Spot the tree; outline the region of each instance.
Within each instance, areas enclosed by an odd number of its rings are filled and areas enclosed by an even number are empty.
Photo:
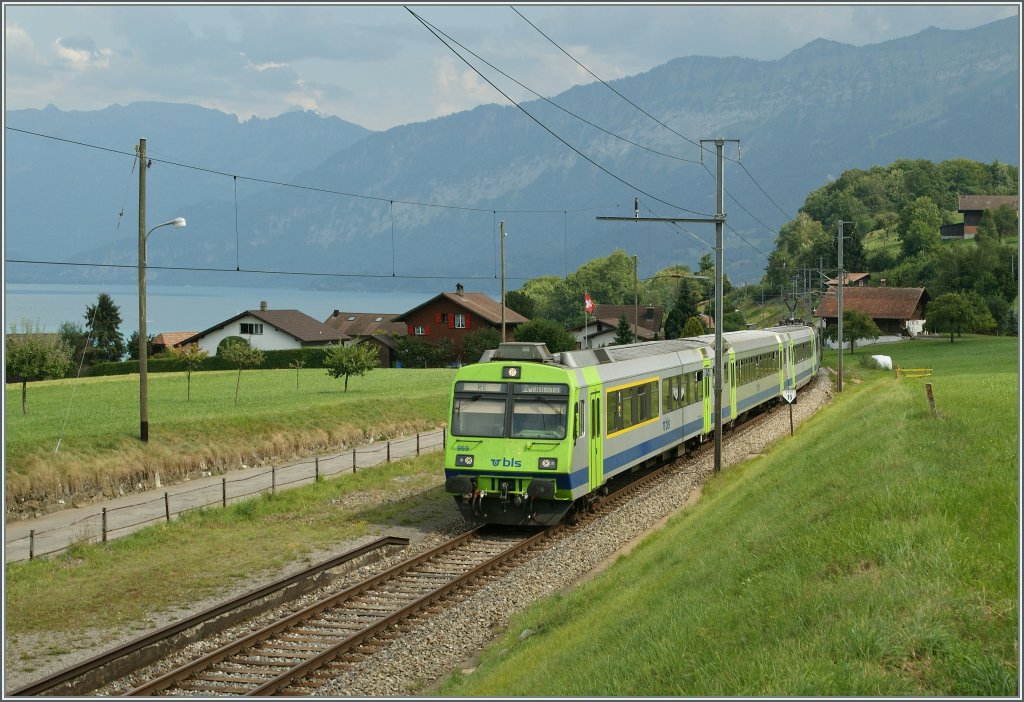
[[[680,338],[687,320],[691,317],[699,316],[699,312],[697,306],[700,301],[700,297],[697,284],[693,279],[683,278],[679,282],[675,303],[666,317],[664,325],[666,339]]]
[[[576,339],[555,321],[544,319],[535,319],[517,327],[515,334],[515,340],[521,342],[543,342],[551,353],[556,353],[576,349]]]
[[[138,360],[139,356],[138,352],[139,340],[139,335],[138,330],[134,330],[127,343],[127,348],[128,358],[131,360]],[[152,343],[155,335],[149,334],[147,337],[147,358],[152,357],[153,353]]]
[[[50,379],[63,377],[72,366],[72,349],[58,334],[44,334],[39,324],[22,318],[20,333],[15,325],[11,324],[11,332],[6,338],[5,361],[5,373],[9,382],[15,377],[20,378],[22,389],[22,406],[23,414],[27,414],[27,382],[31,379]]]
[[[723,324],[723,332],[736,331],[741,331],[747,329],[747,322],[741,310],[735,309],[731,312],[725,313]]]
[[[125,354],[126,349],[124,340],[119,330],[122,320],[119,309],[107,293],[100,293],[96,304],[87,306],[85,317],[89,338],[88,359],[90,363],[109,361],[114,362],[121,360]]]
[[[928,223],[917,220],[912,222],[902,236],[902,251],[905,256],[912,257],[938,249],[941,243],[941,235],[938,227],[933,227]]]
[[[927,306],[925,328],[930,332],[944,333],[948,331],[950,335],[950,343],[954,342],[954,333],[958,334],[967,329],[971,321],[972,314],[970,306],[964,296],[959,293],[945,293],[930,301]]]
[[[83,361],[88,339],[88,335],[84,328],[79,324],[65,320],[58,329],[58,333],[60,337],[72,350],[72,357],[73,361]]]
[[[679,338],[689,338],[703,335],[706,331],[702,322],[698,316],[690,316],[687,320],[681,331]]]
[[[396,341],[396,354],[399,360],[405,367],[412,368],[443,367],[454,360],[455,349],[454,342],[448,338],[442,339],[436,343],[431,343],[415,336],[401,336]]]
[[[465,336],[462,341],[462,360],[466,363],[473,363],[478,361],[486,350],[492,349],[496,349],[501,340],[499,331],[491,327],[486,327],[470,333]]]
[[[240,384],[241,371],[243,367],[254,367],[260,365],[264,360],[264,355],[262,351],[251,347],[249,343],[240,337],[228,337],[219,344],[217,355],[222,357],[230,363],[238,366],[238,373],[236,381],[235,403],[237,406]],[[236,339],[228,344],[229,339]]]
[[[536,303],[525,290],[514,290],[506,293],[506,306],[510,309],[520,314],[527,319],[531,319],[536,314]]]
[[[289,363],[289,367],[296,369],[296,390],[299,386],[299,375],[300,371],[305,365],[305,361],[301,359],[295,359]]]
[[[636,337],[633,331],[632,326],[624,313],[620,317],[613,343],[619,345],[634,343],[636,341]]]
[[[187,379],[187,401],[190,402],[191,396],[191,372],[201,366],[203,362],[208,356],[208,352],[200,348],[198,344],[190,344],[184,347],[171,347],[171,355],[185,364]],[[237,402],[237,387],[236,389],[236,404]]]
[[[856,339],[863,339],[876,340],[880,335],[880,330],[872,318],[866,314],[855,310],[848,309],[843,311],[843,325],[844,337],[843,341],[849,341],[850,345],[850,352],[854,353],[855,343]]]
[[[362,343],[357,343],[349,346],[338,346],[329,350],[325,356],[324,362],[328,375],[334,378],[344,377],[344,392],[348,391],[349,376],[361,376],[377,367],[379,363],[379,356],[376,350],[368,344]]]
[[[1010,309],[1006,317],[1005,330],[1007,336],[1017,336],[1019,328],[1018,325],[1018,318],[1016,312],[1012,309]]]

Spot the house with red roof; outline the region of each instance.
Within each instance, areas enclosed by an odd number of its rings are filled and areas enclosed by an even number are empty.
[[[407,334],[435,344],[443,338],[454,341],[456,358],[460,358],[463,338],[474,331],[487,328],[501,329],[503,306],[484,292],[465,292],[462,284],[457,284],[455,292],[443,292],[408,311],[394,317],[391,321],[405,323]],[[506,306],[504,312],[506,340],[512,338],[516,328],[530,320]]]

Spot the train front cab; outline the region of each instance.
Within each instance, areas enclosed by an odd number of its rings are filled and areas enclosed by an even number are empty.
[[[577,380],[577,374],[549,362],[550,357],[543,345],[517,344],[519,351],[502,348],[504,354],[458,370],[451,395],[445,454],[446,492],[452,495],[461,513],[467,518],[495,524],[555,524],[562,520],[576,496],[590,492],[587,470],[574,470],[574,466],[587,466],[586,454],[594,449],[587,440],[587,396]]]

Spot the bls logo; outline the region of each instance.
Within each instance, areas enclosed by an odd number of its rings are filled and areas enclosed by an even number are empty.
[[[491,459],[492,467],[518,468],[522,466],[521,460],[517,459],[504,458],[502,459],[495,458]]]
[[[455,447],[457,451],[468,451],[470,450],[470,446],[463,445],[459,445]]]

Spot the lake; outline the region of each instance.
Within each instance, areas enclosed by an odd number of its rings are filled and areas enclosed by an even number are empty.
[[[151,285],[147,286],[147,332],[152,335],[175,331],[203,331],[246,310],[259,309],[261,301],[266,301],[269,309],[296,309],[320,321],[327,319],[335,309],[345,312],[403,313],[432,298],[443,290],[433,293],[311,290],[266,287],[260,288]],[[109,294],[119,308],[122,320],[121,333],[127,338],[138,329],[138,285],[80,284],[5,284],[3,321],[5,333],[23,318],[39,323],[46,332],[56,332],[63,322],[70,321],[85,327],[86,306],[95,304],[101,291]]]

